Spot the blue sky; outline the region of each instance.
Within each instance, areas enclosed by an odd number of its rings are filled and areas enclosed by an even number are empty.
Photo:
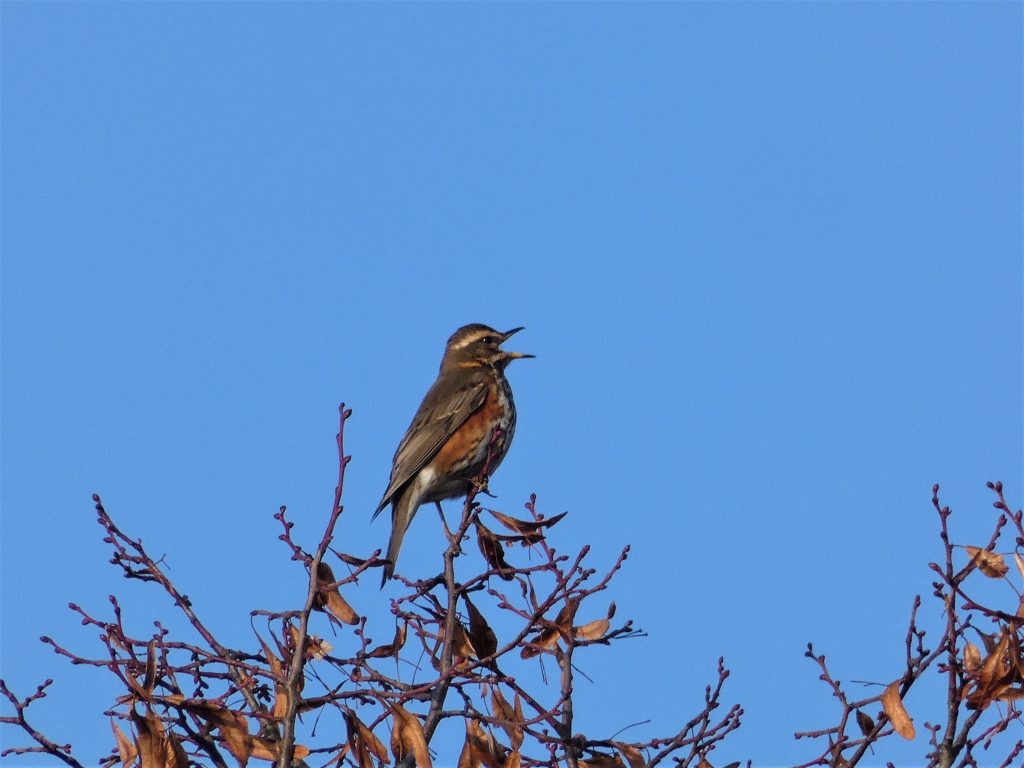
[[[833,724],[828,694],[802,653],[808,639],[829,655],[839,678],[887,682],[898,675],[912,595],[929,591],[928,561],[940,556],[929,487],[939,481],[965,543],[977,543],[991,518],[986,480],[1002,479],[1016,505],[1022,499],[1022,6],[1018,3],[289,4],[285,3],[2,3],[3,360],[2,675],[24,692],[49,675],[60,682],[36,712],[38,723],[92,762],[111,747],[103,711],[118,692],[103,673],[67,666],[36,640],[45,633],[92,654],[100,646],[65,610],[70,599],[103,614],[109,592],[121,594],[139,634],[171,614],[166,600],[120,578],[106,562],[89,495],[99,491],[118,522],[166,557],[174,576],[227,642],[248,643],[248,609],[291,607],[305,591],[270,516],[284,503],[311,546],[331,505],[337,403],[354,407],[340,548],[365,554],[386,543],[387,523],[368,519],[387,481],[392,452],[435,372],[446,336],[466,322],[525,327],[514,347],[538,355],[509,369],[521,415],[513,450],[491,483],[496,506],[514,514],[532,491],[547,514],[567,511],[560,548],[593,544],[595,565],[608,564],[626,541],[634,551],[610,595],[650,636],[593,652],[576,709],[582,729],[598,737],[650,717],[634,738],[667,733],[695,711],[720,653],[734,672],[725,695],[746,705],[746,724],[716,754],[715,764],[748,757],[769,766],[812,756],[791,732]],[[400,566],[411,575],[431,569],[441,540],[435,515],[420,515],[406,541]],[[351,600],[368,612],[379,598],[373,578]],[[926,751],[921,738],[886,757],[911,763]],[[932,692],[925,686],[906,703],[923,720]],[[459,735],[438,744],[455,761]]]

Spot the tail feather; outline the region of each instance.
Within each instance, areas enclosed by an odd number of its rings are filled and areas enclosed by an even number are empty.
[[[398,557],[405,534],[419,505],[419,498],[414,494],[408,492],[392,502],[392,528],[385,557],[388,562],[384,565],[381,587],[392,577],[396,566]]]

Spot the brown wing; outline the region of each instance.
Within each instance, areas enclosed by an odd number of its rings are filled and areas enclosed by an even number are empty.
[[[375,518],[398,491],[428,463],[454,433],[485,402],[487,391],[485,376],[474,371],[459,370],[462,385],[453,389],[451,379],[439,377],[426,395],[395,453],[389,485],[373,516]]]

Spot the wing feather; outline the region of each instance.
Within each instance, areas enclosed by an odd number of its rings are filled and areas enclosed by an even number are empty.
[[[464,385],[453,392],[443,378],[439,378],[427,393],[395,453],[389,485],[374,514],[375,518],[391,500],[393,496],[433,458],[445,443],[466,420],[484,404],[487,392],[486,381],[483,375],[467,376]]]

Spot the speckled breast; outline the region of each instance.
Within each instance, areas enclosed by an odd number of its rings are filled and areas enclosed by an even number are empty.
[[[493,474],[507,453],[514,433],[516,422],[516,413],[510,385],[505,377],[498,371],[489,383],[487,395],[484,402],[448,440],[431,463],[440,476],[427,499],[431,501],[462,495],[466,490],[466,483],[476,478],[486,470],[488,474]],[[489,465],[488,453],[492,451]]]

